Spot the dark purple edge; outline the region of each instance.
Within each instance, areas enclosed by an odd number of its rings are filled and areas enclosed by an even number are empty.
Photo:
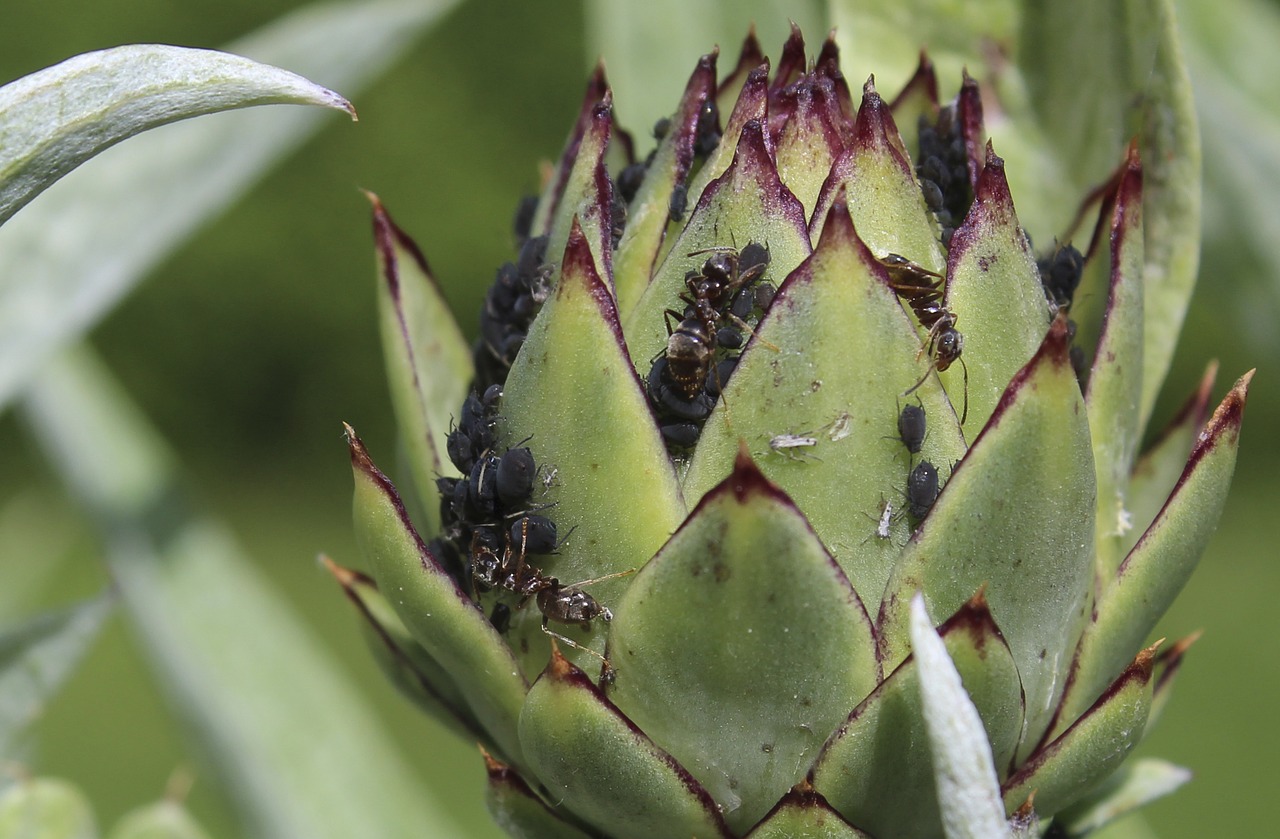
[[[820,77],[815,83],[804,86],[810,95],[797,97],[792,121],[802,120],[801,130],[810,131],[816,130],[820,131],[833,163],[852,141],[852,124],[848,122],[843,112],[836,86],[833,82],[824,83]]]
[[[745,835],[744,839],[750,839],[763,826],[785,809],[812,810],[822,811],[828,818],[832,818],[854,830],[860,830],[829,804],[825,797],[814,788],[806,777],[791,788]]]
[[[425,257],[414,240],[394,223],[378,196],[371,192],[365,192],[372,205],[373,233],[376,247],[381,257],[383,267],[382,274],[395,309],[396,319],[403,343],[407,348],[412,346],[410,331],[405,319],[401,303],[401,287],[398,262],[395,251],[397,245],[405,250],[416,262],[437,295],[443,299],[443,295],[431,272]],[[410,364],[414,387],[421,399],[422,389],[416,365]],[[441,465],[435,442],[428,440],[434,466],[438,470]]]
[[[872,149],[883,148],[904,173],[914,182],[915,176],[910,163],[905,154],[905,149],[890,109],[876,90],[873,75],[863,86],[863,97],[854,124],[852,139],[849,145],[850,150],[865,148]]]
[[[727,188],[742,177],[758,180],[767,215],[774,220],[790,220],[804,241],[809,241],[808,228],[802,203],[782,182],[768,144],[763,124],[760,120],[751,119],[744,124],[730,165],[721,175],[707,184],[690,216],[690,227],[695,216],[708,211],[711,204],[721,190]]]
[[[697,119],[704,103],[715,94],[718,50],[714,50],[710,53],[701,56],[688,81],[679,106],[680,124],[675,142],[676,168],[675,182],[679,183],[683,181],[693,162]]]
[[[475,722],[442,696],[400,646],[374,617],[372,612],[355,588],[360,584],[378,591],[377,583],[372,577],[357,570],[343,567],[328,561],[341,570],[341,574],[331,568],[331,572],[347,597],[365,622],[371,628],[398,663],[408,672],[412,674],[419,687],[436,701],[467,731],[479,741],[489,743],[492,739]],[[343,576],[350,578],[350,584]]]
[[[732,85],[737,82],[740,77],[745,77],[752,71],[768,61],[764,54],[756,33],[754,23],[752,23],[743,42],[736,65],[721,83],[721,87]]]
[[[1211,360],[1208,364],[1199,384],[1185,400],[1158,434],[1156,434],[1152,443],[1134,465],[1133,475],[1141,471],[1151,453],[1159,450],[1171,437],[1182,429],[1203,426],[1208,418],[1208,407],[1219,366],[1217,360]]]
[[[724,134],[721,141],[722,147],[726,138],[740,136],[746,124],[754,120],[763,121],[768,119],[768,78],[770,66],[766,58],[763,63],[753,69],[748,73],[726,124]]]
[[[1051,364],[1064,369],[1072,375],[1068,353],[1070,342],[1068,337],[1065,315],[1060,315],[1051,325],[1049,330],[1033,357],[1013,376],[987,422],[954,469],[950,478],[941,488],[938,498],[942,498],[960,471],[966,467],[972,453],[981,445],[985,436],[997,427],[1004,415],[1017,400],[1026,382],[1034,376],[1043,364]],[[901,584],[895,592],[886,591],[877,614],[876,626],[881,645],[878,652],[883,658],[888,637],[882,634],[889,615],[899,609],[898,592],[908,590]],[[925,532],[930,520],[926,518],[911,537],[913,541],[920,539]],[[914,583],[913,588],[919,588],[918,581],[908,580],[901,581]]]
[[[835,39],[835,30],[832,29],[823,45],[816,61],[815,72],[819,77],[827,78],[832,82],[841,117],[841,130],[847,135],[851,136],[856,112],[848,82],[840,67],[838,46]]]
[[[1085,394],[1087,400],[1098,377],[1096,374],[1101,364],[1105,363],[1107,345],[1122,278],[1120,268],[1122,250],[1130,234],[1142,236],[1142,227],[1135,226],[1141,221],[1143,192],[1143,171],[1136,143],[1131,143],[1113,195],[1105,204],[1110,210],[1110,266],[1107,302],[1102,315],[1102,323]],[[1141,277],[1130,280],[1141,286]]]
[[[770,87],[770,93],[775,93],[794,81],[804,73],[806,65],[805,45],[802,33],[799,26],[791,20],[789,34],[782,48],[775,75]]]
[[[727,839],[732,836],[713,797],[681,763],[657,744],[642,730],[592,682],[585,672],[563,657],[553,640],[550,660],[535,682],[545,679],[561,682],[568,688],[585,691],[607,711],[624,724],[637,739],[649,745],[652,754],[667,765],[695,799],[700,802]]]
[[[895,111],[917,90],[922,90],[926,98],[932,105],[935,113],[939,107],[938,83],[935,68],[926,51],[921,48],[917,69],[890,105],[890,110]]]
[[[1140,687],[1145,686],[1151,679],[1155,661],[1157,644],[1140,651],[1135,659],[1107,688],[1095,702],[1066,729],[1049,743],[1040,742],[1030,757],[1001,784],[1002,796],[1015,787],[1040,768],[1044,763],[1061,749],[1066,739],[1081,725],[1132,683],[1136,683]]]
[[[535,235],[546,235],[561,203],[575,161],[578,155],[580,145],[592,121],[593,113],[597,105],[611,92],[606,79],[603,62],[598,62],[589,78],[577,121],[574,126],[558,161],[554,176],[556,180],[554,189],[550,194],[550,204],[546,215],[547,227],[539,231],[535,231]]]
[[[983,164],[981,153],[984,137],[984,122],[980,88],[978,84],[969,74],[966,67],[963,71],[963,79],[960,92],[957,97],[957,117],[960,121],[961,133],[964,144],[971,187],[976,191]]]
[[[537,795],[520,774],[508,765],[496,759],[481,746],[481,753],[485,763],[487,778],[491,788],[507,787],[510,792],[535,802],[552,820],[574,828],[590,836],[604,839],[603,835],[587,826],[577,822],[569,822],[549,807],[541,797]]]
[[[1006,175],[1004,160],[995,153],[989,141],[986,148],[986,161],[974,185],[974,201],[960,226],[955,230],[947,256],[947,276],[952,276],[962,260],[973,246],[986,239],[991,227],[1002,224],[1017,226],[1017,217]],[[948,303],[951,293],[951,283],[947,282],[946,296]]]
[[[1202,632],[1198,631],[1190,635],[1180,639],[1167,649],[1160,651],[1155,663],[1156,672],[1153,690],[1153,700],[1171,688],[1178,672],[1185,658],[1185,653],[1201,638]]]
[[[1251,370],[1239,379],[1227,394],[1197,438],[1189,457],[1187,463],[1165,502],[1146,530],[1117,569],[1117,579],[1125,574],[1132,559],[1162,523],[1165,511],[1174,503],[1202,460],[1210,454],[1223,439],[1237,440],[1241,425],[1248,392],[1248,388],[1255,371]]]
[[[592,186],[594,190],[593,203],[587,210],[596,217],[596,228],[599,232],[600,239],[598,243],[604,268],[610,287],[613,282],[611,225],[612,199],[614,185],[606,167],[606,157],[611,140],[613,127],[612,94],[607,91],[604,99],[593,108],[591,126],[582,143],[589,148],[598,148],[592,175]]]
[[[350,426],[344,423],[344,430],[348,443],[353,468],[370,478],[391,504],[403,528],[412,538],[419,553],[421,566],[425,572],[437,577],[446,583],[460,601],[477,613],[478,618],[491,634],[498,645],[507,646],[489,622],[480,606],[463,592],[440,565],[412,524],[400,496],[391,481],[372,461],[363,443]],[[522,674],[521,679],[527,683]]]

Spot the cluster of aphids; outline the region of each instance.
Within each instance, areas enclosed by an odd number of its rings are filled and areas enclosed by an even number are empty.
[[[774,286],[762,279],[770,261],[768,247],[752,242],[742,249],[716,248],[690,255],[710,254],[699,270],[687,272],[685,279],[686,292],[678,298],[686,305],[682,313],[669,309],[663,312],[669,338],[666,347],[654,361],[647,378],[647,392],[665,442],[672,451],[692,448],[722,389],[735,368],[752,313],[767,311],[775,292]]]
[[[962,425],[967,419],[967,399],[968,377],[967,366],[962,357],[964,336],[956,327],[957,317],[943,302],[944,292],[944,277],[898,254],[891,253],[879,259],[888,276],[890,286],[898,296],[907,302],[928,334],[924,350],[930,356],[932,368],[903,395],[910,394],[922,385],[932,370],[946,371],[954,362],[959,361],[964,374],[964,403],[961,419]]]
[[[974,198],[968,177],[967,156],[955,105],[942,107],[935,123],[922,115],[918,124],[918,139],[919,153],[916,173],[927,205],[940,225],[942,243],[949,248],[952,236],[967,214]]]
[[[504,263],[498,270],[494,281],[488,290],[480,316],[480,335],[473,349],[476,387],[482,390],[496,384],[503,383],[536,315],[551,292],[554,266],[546,260],[547,236],[528,237],[533,214],[526,212],[529,202],[523,202],[517,218],[517,237],[521,242],[517,261]]]
[[[704,161],[718,147],[721,137],[718,106],[713,96],[709,96],[700,109],[696,123],[693,149],[695,162]],[[623,203],[622,219],[625,224],[625,207],[634,200],[657,152],[656,146],[644,160],[631,163],[620,172],[616,181],[614,219],[615,230],[619,228],[617,205],[619,198]],[[688,179],[676,185],[669,200],[668,213],[671,221],[678,222],[683,220],[688,204]],[[672,129],[669,117],[657,121],[653,128],[653,138],[660,143]]]
[[[497,427],[502,388],[492,384],[481,397],[473,392],[464,403],[459,420],[447,437],[447,454],[462,476],[436,479],[441,499],[442,535],[431,544],[462,587],[476,596],[489,590],[502,590],[518,596],[521,605],[532,596],[542,614],[544,631],[549,620],[586,627],[597,617],[608,621],[612,615],[577,585],[567,586],[530,563],[529,556],[552,554],[558,546],[555,522],[531,508],[539,470],[528,447],[508,448],[498,454]],[[490,620],[501,633],[506,631],[510,618],[510,606],[497,602]]]
[[[1070,244],[1059,244],[1052,253],[1037,262],[1043,288],[1050,305],[1052,318],[1059,312],[1069,312],[1077,289],[1082,279],[1085,259],[1080,251]],[[1078,380],[1083,384],[1087,372],[1086,361],[1083,349],[1073,343],[1069,350],[1069,358]],[[1069,339],[1074,340],[1077,328],[1075,321],[1068,318],[1067,325]]]
[[[917,525],[927,516],[939,493],[939,477],[936,467],[928,460],[922,459],[909,471],[904,494],[905,509],[911,520]],[[908,451],[909,458],[913,458],[920,453],[926,434],[926,415],[922,404],[916,403],[903,406],[897,419],[898,439]],[[889,528],[894,515],[892,503],[887,501],[882,508],[875,535],[883,539],[890,538]]]

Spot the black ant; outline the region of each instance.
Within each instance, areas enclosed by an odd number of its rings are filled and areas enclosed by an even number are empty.
[[[492,539],[482,536],[482,531],[477,530],[472,541],[472,572],[478,587],[502,589],[520,597],[520,606],[533,597],[542,615],[541,629],[547,635],[601,659],[608,669],[608,662],[599,653],[549,629],[549,621],[589,628],[596,617],[605,622],[612,620],[612,612],[583,590],[584,586],[631,574],[634,570],[616,573],[570,585],[563,585],[557,578],[546,574],[526,561],[530,548],[530,529],[532,517],[524,517],[504,536],[506,544],[499,553]],[[518,549],[512,536],[519,529]]]
[[[663,312],[668,334],[667,346],[653,364],[648,377],[649,397],[662,420],[662,432],[669,445],[686,448],[694,444],[719,395],[724,379],[731,373],[736,357],[717,361],[719,349],[734,350],[742,345],[742,333],[725,322],[749,329],[743,319],[761,299],[772,299],[768,292],[761,293],[758,281],[770,262],[768,247],[755,243],[750,243],[740,251],[724,247],[692,252],[689,256],[710,254],[698,271],[689,271],[685,277],[686,292],[678,298],[686,305],[683,313],[668,309]]]
[[[923,327],[928,330],[928,341],[922,352],[927,351],[931,359],[931,369],[903,395],[909,395],[919,388],[933,371],[944,372],[957,360],[962,365],[964,378],[964,405],[961,420],[962,426],[967,419],[968,399],[968,377],[967,366],[962,357],[964,337],[955,327],[958,318],[943,304],[943,276],[897,254],[891,253],[878,260],[888,273],[890,286],[898,296],[908,302]]]

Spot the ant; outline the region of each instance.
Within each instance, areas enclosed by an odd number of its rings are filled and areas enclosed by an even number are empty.
[[[596,617],[605,622],[612,620],[612,612],[581,589],[585,586],[634,573],[634,569],[568,585],[528,563],[530,517],[524,517],[505,537],[506,543],[500,555],[490,539],[482,538],[480,530],[474,534],[472,544],[472,572],[478,586],[503,589],[522,598],[517,608],[533,597],[542,615],[541,629],[547,635],[601,659],[607,669],[612,669],[602,655],[550,629],[549,621],[589,628]],[[519,548],[515,548],[513,535],[519,528]]]
[[[762,292],[759,281],[770,261],[768,247],[752,242],[740,251],[726,246],[691,252],[690,257],[709,254],[699,270],[687,272],[685,279],[686,292],[678,297],[685,306],[683,313],[669,308],[663,312],[669,339],[664,350],[654,361],[647,379],[650,400],[659,416],[662,433],[669,446],[687,448],[694,445],[736,360],[735,355],[721,360],[719,350],[735,350],[742,346],[742,333],[735,328],[751,329],[743,320],[762,299],[771,301],[769,290]]]
[[[919,388],[933,371],[942,372],[948,369],[953,362],[960,361],[964,376],[964,404],[961,421],[962,426],[967,419],[968,399],[968,377],[967,366],[962,357],[964,337],[956,328],[957,317],[943,304],[943,276],[897,254],[891,253],[878,260],[888,273],[890,286],[899,297],[907,301],[923,327],[928,330],[928,340],[922,352],[927,351],[931,359],[931,369],[903,395],[909,395]]]

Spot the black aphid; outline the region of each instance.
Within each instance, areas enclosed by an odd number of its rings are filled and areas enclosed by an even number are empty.
[[[898,417],[897,426],[900,440],[911,454],[919,454],[926,434],[926,416],[922,404],[906,404],[902,409]]]
[[[906,492],[908,511],[912,519],[919,521],[925,518],[939,494],[939,478],[936,468],[928,460],[922,460],[911,472],[908,477]]]

